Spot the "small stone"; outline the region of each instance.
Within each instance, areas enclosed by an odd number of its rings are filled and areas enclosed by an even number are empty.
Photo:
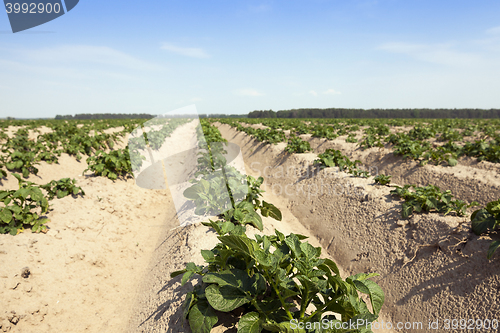
[[[396,222],[399,227],[403,227],[407,225],[410,222],[407,220],[399,220]]]
[[[16,313],[15,311],[11,311],[11,314],[8,315],[8,318],[9,322],[10,322],[15,325],[19,322],[19,317]]]
[[[24,278],[28,278],[30,275],[30,271],[29,267],[25,267],[23,268],[22,268],[21,272],[21,276]]]

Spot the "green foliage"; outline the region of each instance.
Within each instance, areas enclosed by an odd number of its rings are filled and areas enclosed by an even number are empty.
[[[439,138],[440,141],[461,141],[463,140],[463,136],[462,135],[458,130],[454,130],[447,128],[441,134]],[[464,135],[465,137],[465,132]]]
[[[442,164],[452,166],[457,165],[459,156],[468,156],[495,163],[500,163],[500,121],[496,119],[483,120],[449,119],[355,119],[307,119],[311,124],[307,125],[298,119],[218,119],[219,122],[230,125],[265,142],[268,130],[256,130],[250,127],[241,126],[240,122],[251,124],[261,124],[270,127],[274,133],[280,133],[280,129],[290,129],[292,133],[306,134],[306,129],[312,136],[332,140],[341,135],[348,134],[347,142],[355,142],[354,131],[359,130],[359,126],[369,126],[365,131],[365,137],[357,143],[361,148],[384,147],[384,141],[393,145],[394,154],[418,161],[423,165],[430,163],[437,165]],[[410,126],[414,127],[407,133],[390,134],[390,126]],[[463,137],[475,134],[482,139],[460,145],[454,143],[463,141]],[[433,145],[427,140],[437,138],[441,141],[449,140],[444,146]],[[274,143],[284,141],[284,134],[275,134],[280,136],[268,141]],[[457,129],[463,129],[462,133]]]
[[[430,149],[430,143],[425,141],[419,141],[411,138],[407,135],[403,134],[396,135],[394,134],[389,136],[389,142],[394,143],[394,155],[399,155],[404,157],[402,158],[410,158],[414,160],[418,160],[422,157],[424,153]]]
[[[382,185],[386,185],[390,183],[391,179],[391,177],[393,176],[380,174],[375,177],[374,178],[375,182],[378,184]]]
[[[235,168],[227,165],[224,155],[226,151],[222,143],[226,141],[216,127],[209,124],[206,120],[201,120],[202,128],[197,134],[200,140],[200,147],[206,150],[198,155],[198,169],[196,176],[203,175],[203,177],[192,181],[193,185],[185,190],[182,194],[187,198],[193,200],[195,204],[195,214],[199,215],[210,214],[218,214],[226,220],[239,225],[251,224],[262,231],[262,218],[255,212],[260,209],[262,216],[269,216],[278,220],[282,218],[281,213],[275,206],[260,199],[262,191],[260,187],[263,182],[263,177],[257,178],[243,175]],[[201,140],[202,136],[207,140]]]
[[[489,233],[500,228],[500,200],[496,200],[498,201],[489,202],[486,207],[475,211],[471,216],[472,228],[473,232],[478,235]],[[500,241],[491,241],[487,256],[488,260],[492,258],[495,251],[500,245]]]
[[[318,154],[318,160],[315,160],[314,163],[316,165],[320,165],[321,168],[328,167],[332,167],[337,166],[342,170],[354,168],[362,162],[358,160],[351,162],[347,156],[343,155],[341,151],[332,149],[327,149],[324,153]]]
[[[0,201],[3,205],[3,207],[0,206],[0,234],[10,233],[12,236],[23,231],[25,227],[30,226],[33,232],[46,231],[45,223],[47,219],[41,219],[39,214],[43,214],[47,212],[49,207],[48,200],[44,197],[42,192],[39,187],[32,183],[23,181],[18,174],[13,174],[18,180],[19,186],[19,190],[0,190]]]
[[[21,171],[23,176],[23,177],[27,178],[31,172],[36,175],[38,174],[38,169],[34,166],[38,164],[36,160],[36,154],[32,151],[27,152],[16,151],[11,154],[8,157],[7,163],[5,165],[8,170],[13,171]]]
[[[418,187],[415,185],[406,185],[403,187],[395,186],[395,189],[390,192],[391,194],[399,197],[405,200],[402,205],[402,218],[407,218],[415,212],[420,212],[424,211],[428,212],[432,211],[436,211],[445,215],[449,214],[451,212],[455,212],[457,216],[464,216],[467,208],[478,204],[474,202],[468,205],[463,201],[459,200],[454,200],[450,190],[442,192],[437,186],[431,185],[423,187]]]
[[[251,203],[247,201],[242,201],[235,205],[235,207],[224,212],[222,216],[224,220],[240,225],[244,225],[249,224],[262,231],[263,227],[262,218],[258,214]]]
[[[127,149],[121,149],[119,150],[115,150],[108,153],[101,151],[97,151],[94,156],[90,156],[86,161],[89,167],[83,172],[90,170],[94,172],[96,176],[103,176],[115,181],[119,177],[124,177],[132,172],[130,158],[129,154]]]
[[[390,129],[388,126],[378,123],[380,124],[374,124],[372,125],[364,131],[367,135],[377,135],[382,136],[391,134],[390,133]]]
[[[486,142],[483,138],[482,140],[478,140],[472,143],[468,142],[464,145],[460,153],[467,156],[476,157],[480,161],[484,160],[495,163],[500,163],[500,140],[493,140]]]
[[[325,138],[329,140],[332,140],[338,137],[338,134],[335,133],[334,128],[330,126],[318,125],[312,129],[312,136],[315,137],[321,138]]]
[[[376,147],[383,148],[384,146],[384,144],[382,142],[380,137],[376,135],[370,134],[363,138],[361,142],[359,142],[359,147],[364,148],[369,148]]]
[[[37,150],[44,151],[43,147],[37,145],[34,141],[29,139],[27,129],[19,129],[13,138],[7,138],[6,143],[2,145],[2,152],[6,155],[4,158],[5,167],[10,171],[17,171],[22,173],[26,179],[30,173],[37,174],[39,170],[34,166],[38,164],[39,159],[37,159]]]
[[[131,149],[128,147],[125,149],[128,150],[130,159],[130,162],[134,172],[139,170],[140,169],[142,165],[144,160],[147,158],[136,149]]]
[[[195,214],[199,215],[210,214],[218,214],[231,208],[234,200],[240,199],[246,195],[248,188],[244,177],[231,167],[228,167],[223,170],[215,171],[211,173],[207,173],[203,178],[193,181],[193,185],[186,189],[183,193],[185,197],[195,202]]]
[[[228,210],[221,215],[224,220],[235,224],[242,225],[250,224],[261,231],[263,230],[262,219],[257,213],[259,209],[263,217],[271,217],[279,221],[282,221],[282,215],[280,210],[276,206],[261,199],[263,190],[259,189],[264,179],[260,176],[257,180],[251,176],[247,176],[248,192],[244,200],[235,205],[234,208]]]
[[[45,190],[48,196],[48,200],[52,200],[56,197],[59,199],[69,195],[75,196],[80,194],[84,197],[85,193],[81,187],[76,186],[76,179],[64,178],[57,181],[53,180],[45,185],[40,185],[40,188]]]
[[[454,166],[458,164],[457,154],[451,151],[445,147],[442,146],[435,149],[431,149],[422,155],[423,160],[419,164],[424,165],[430,161],[437,165],[441,165],[439,164],[445,163],[450,166]]]
[[[4,168],[4,165],[1,159],[0,160],[0,179],[2,178],[6,178],[7,176],[7,172]]]
[[[342,171],[349,173],[357,177],[369,177],[369,173],[358,168],[358,165],[362,163],[359,160],[351,161],[347,156],[343,155],[341,151],[332,149],[328,149],[323,153],[318,155],[318,159],[314,161],[314,165],[319,165],[321,168],[332,167],[336,166]]]
[[[304,134],[308,134],[309,132],[309,127],[303,123],[301,122],[300,122],[296,125],[295,129],[295,133],[298,135]]]
[[[358,141],[355,137],[354,135],[349,135],[346,139],[345,141],[349,143],[357,143]]]
[[[276,130],[256,129],[255,131],[255,135],[258,140],[265,143],[270,144],[277,144],[277,143],[285,141],[286,137],[284,132],[282,131]]]
[[[172,273],[171,278],[182,274],[182,286],[194,276],[200,276],[201,280],[187,296],[183,308],[193,333],[209,333],[218,320],[217,311],[233,314],[235,309],[241,309],[243,315],[239,318],[238,332],[291,332],[290,321],[305,323],[319,321],[324,318],[326,312],[336,312],[340,317],[329,315],[328,319],[345,322],[352,321],[363,318],[375,321],[384,302],[384,293],[378,285],[369,279],[379,274],[357,274],[342,281],[336,264],[329,259],[320,259],[321,248],[316,248],[303,240],[305,236],[293,234],[287,236],[276,230],[275,235],[265,236],[256,235],[254,240],[246,236],[244,227],[238,226],[226,221],[210,221],[207,225],[214,227],[219,236],[220,243],[211,250],[201,250],[207,265],[199,266],[189,262],[185,269]],[[360,298],[358,293],[368,294],[373,312],[369,311],[366,303]],[[311,304],[314,308],[310,313],[306,310]]]
[[[435,165],[439,165],[443,162],[450,166],[455,166],[458,162],[457,146],[450,143],[446,144],[443,146],[432,148],[429,142],[425,141],[420,141],[416,138],[412,138],[411,136],[403,134],[392,134],[388,137],[388,141],[394,144],[394,154],[403,156],[405,158],[410,158],[414,160],[420,161],[420,165],[424,165],[430,162],[434,163]],[[421,136],[417,135],[415,136],[419,137]]]
[[[23,125],[28,127],[18,130],[12,138],[2,134],[0,141],[3,141],[1,149],[4,156],[0,164],[3,164],[9,170],[21,172],[26,179],[31,174],[38,174],[37,166],[41,160],[50,163],[57,163],[61,153],[65,153],[76,156],[77,159],[81,159],[83,154],[90,155],[96,150],[113,148],[115,142],[119,140],[119,136],[127,134],[133,125],[140,122],[136,120],[96,121],[53,121],[23,121],[21,122],[13,121],[13,125]],[[114,134],[105,133],[104,130],[113,127],[124,126],[123,130]],[[43,125],[51,128],[52,132],[41,134],[37,127]],[[37,134],[37,139],[30,139],[28,129],[33,130]],[[4,172],[0,170],[0,177]]]
[[[262,176],[257,179],[251,176],[247,176],[248,192],[245,201],[253,204],[254,210],[260,210],[262,216],[267,217],[271,217],[279,221],[283,220],[282,219],[282,215],[279,209],[272,204],[265,201],[261,199],[262,193],[266,191],[260,190],[260,188],[264,180]]]
[[[414,140],[422,140],[432,138],[436,136],[436,131],[431,127],[424,127],[416,126],[408,132],[408,137]]]
[[[227,142],[227,140],[223,138],[221,133],[220,132],[216,127],[211,125],[207,120],[203,119],[200,122],[202,127],[203,135],[204,133],[205,141],[209,144],[215,142]]]
[[[205,151],[198,153],[198,171],[194,174],[197,176],[202,175],[203,177],[192,180],[193,185],[186,189],[183,193],[184,197],[194,201],[196,208],[194,213],[198,215],[211,214],[219,214],[234,207],[235,201],[244,198],[248,190],[245,176],[241,175],[234,167],[226,166],[227,162],[224,156],[226,152],[225,147],[222,143],[227,141],[222,136],[218,129],[207,121],[203,119],[197,133],[199,141],[199,147]]]
[[[308,151],[311,151],[311,148],[309,142],[303,140],[299,137],[292,136],[288,139],[287,146],[285,147],[285,151],[291,154],[296,153],[304,153]]]

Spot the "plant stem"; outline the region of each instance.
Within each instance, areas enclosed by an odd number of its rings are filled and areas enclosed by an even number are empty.
[[[305,318],[305,321],[307,321],[311,319],[320,312],[331,304],[339,298],[339,296],[332,298],[331,300],[327,302],[322,306],[312,313],[309,317]]]
[[[291,320],[293,319],[293,315],[290,312],[278,289],[273,279],[268,275],[267,270],[264,270],[266,280],[268,280],[276,293],[277,294],[279,299],[289,318]]]
[[[305,311],[307,306],[307,302],[308,288],[309,287],[305,286],[304,285],[305,289],[302,295],[301,299],[301,303],[300,318],[303,318],[304,316]]]

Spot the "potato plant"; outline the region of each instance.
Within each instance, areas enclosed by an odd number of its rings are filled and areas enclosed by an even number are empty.
[[[7,176],[7,172],[4,168],[5,166],[2,162],[0,158],[0,179],[2,178],[6,178]]]
[[[374,177],[375,182],[378,184],[382,185],[386,185],[390,183],[391,179],[392,176],[388,175],[385,175],[381,174]]]
[[[328,149],[323,153],[318,155],[318,159],[314,161],[314,165],[317,165],[321,168],[332,167],[336,166],[342,171],[349,173],[357,177],[362,177],[364,178],[369,177],[369,172],[362,170],[358,168],[358,164],[362,164],[360,160],[351,161],[347,156],[343,155],[341,151],[333,149]]]
[[[233,171],[227,171],[223,172],[220,170],[206,175],[202,178],[194,181],[194,184],[185,190],[182,194],[187,198],[194,201],[196,208],[194,213],[198,215],[211,214],[219,214],[233,207],[235,200],[243,198],[247,190],[247,186],[241,177],[234,169],[230,169]]]
[[[259,141],[263,142],[267,144],[276,144],[280,142],[282,142],[286,140],[285,134],[283,131],[279,130],[271,129],[272,130],[261,129],[257,129],[255,133],[255,135]]]
[[[457,216],[464,216],[467,208],[477,205],[477,202],[473,202],[469,205],[465,202],[461,200],[454,200],[450,190],[442,192],[438,186],[430,185],[423,187],[418,187],[415,185],[408,184],[403,187],[395,186],[395,189],[390,192],[391,194],[399,197],[405,200],[402,205],[402,218],[407,218],[415,212],[420,212],[424,211],[428,212],[432,211],[436,211],[445,215],[449,214],[451,212],[455,212]]]
[[[262,219],[255,211],[260,209],[262,216],[269,216],[281,221],[281,213],[275,206],[260,199],[262,191],[260,187],[263,182],[263,178],[256,179],[250,176],[242,175],[236,168],[226,165],[226,160],[223,154],[226,152],[222,143],[226,141],[215,126],[210,125],[207,121],[202,120],[200,132],[198,134],[200,145],[206,151],[199,153],[198,164],[198,170],[194,175],[203,177],[192,181],[193,185],[186,189],[182,194],[187,198],[195,202],[195,214],[199,215],[210,214],[217,214],[236,224],[251,224],[262,231]]]
[[[329,140],[332,140],[338,137],[338,136],[337,132],[336,134],[333,127],[329,126],[318,125],[318,126],[313,127],[311,132],[312,136],[312,137],[325,138]]]
[[[14,235],[24,230],[24,227],[30,226],[33,232],[45,231],[47,227],[43,224],[47,221],[40,218],[39,213],[43,214],[47,212],[49,207],[48,202],[56,197],[59,199],[69,195],[86,195],[81,187],[76,186],[76,179],[64,178],[58,181],[54,180],[44,185],[38,185],[32,182],[23,180],[20,175],[13,173],[12,175],[18,180],[19,190],[16,191],[12,190],[8,191],[6,190],[0,191],[0,201],[5,206],[0,208],[0,234],[7,233]],[[46,191],[45,196],[42,190]]]
[[[310,143],[307,141],[302,140],[300,137],[291,136],[288,140],[287,145],[284,150],[290,154],[297,153],[304,153],[310,151],[311,151]]]
[[[385,146],[382,142],[381,137],[375,134],[369,134],[363,138],[359,143],[358,146],[365,149],[375,147],[382,148]]]
[[[132,170],[128,149],[121,149],[119,150],[115,150],[108,153],[101,150],[97,151],[93,156],[88,157],[86,161],[89,167],[82,172],[84,173],[89,170],[93,171],[96,176],[103,176],[115,181],[119,177],[125,177],[130,174],[131,174]]]
[[[377,284],[368,279],[378,274],[357,274],[342,281],[336,264],[329,259],[320,259],[321,249],[304,242],[305,236],[292,234],[287,236],[276,230],[275,235],[247,237],[245,226],[249,224],[263,231],[262,219],[257,211],[281,221],[283,215],[275,206],[261,199],[263,178],[246,176],[247,193],[244,200],[236,204],[232,201],[233,207],[219,215],[220,220],[203,222],[205,226],[213,228],[219,236],[220,243],[211,250],[201,250],[206,266],[199,266],[189,262],[185,269],[172,273],[171,277],[182,275],[181,282],[182,286],[195,276],[199,276],[199,283],[187,294],[183,307],[184,316],[188,321],[193,333],[209,333],[217,322],[219,312],[225,312],[236,316],[234,311],[239,310],[238,333],[278,332],[307,332],[291,329],[292,322],[309,323],[326,319],[336,323],[361,320],[375,321],[385,298],[383,292]],[[230,189],[239,188],[242,177],[235,171],[231,178],[226,171],[223,176],[214,172],[217,168],[212,157],[204,156],[199,166],[205,176],[184,192],[185,196],[195,201],[198,213],[208,212],[220,198],[211,198],[222,191],[212,188],[213,183],[222,188],[224,182],[236,181],[228,189],[231,196]],[[373,312],[369,310],[366,304],[359,296],[359,292],[368,294]],[[221,140],[214,128],[212,138]],[[207,143],[209,153],[213,144]],[[327,313],[336,312],[338,317]],[[222,210],[227,207],[213,207]]]
[[[47,192],[48,200],[52,200],[56,197],[59,199],[71,195],[75,196],[80,194],[84,197],[85,193],[82,188],[76,185],[76,179],[64,178],[59,180],[53,180],[46,184],[38,186]]]
[[[500,200],[496,201],[490,202],[485,207],[475,211],[471,216],[472,228],[473,232],[478,235],[494,232],[493,231],[500,229]],[[490,246],[486,257],[490,260],[495,252],[500,245],[500,240],[495,240],[490,243]]]
[[[46,230],[44,223],[48,220],[40,218],[40,214],[45,214],[48,210],[49,206],[47,198],[45,198],[39,187],[32,183],[28,182],[24,182],[19,174],[13,174],[18,180],[19,186],[19,190],[0,190],[0,201],[3,205],[0,209],[0,234],[10,233],[12,236],[24,230],[24,227],[29,226],[33,232],[38,232]]]
[[[358,141],[355,137],[354,135],[348,135],[348,137],[344,140],[348,143],[357,143]]]
[[[362,320],[372,322],[376,320],[384,301],[384,294],[381,288],[369,278],[379,275],[374,273],[353,275],[344,280],[340,276],[337,266],[331,259],[321,259],[321,248],[316,248],[304,241],[305,236],[292,234],[286,236],[277,230],[274,235],[255,236],[254,240],[245,234],[246,228],[227,222],[212,222],[218,235],[219,243],[211,250],[202,250],[202,255],[207,265],[199,266],[189,262],[185,269],[171,273],[171,278],[182,274],[182,286],[195,276],[199,276],[199,281],[191,292],[187,294],[183,307],[184,317],[188,320],[192,333],[209,333],[218,320],[218,313],[227,312],[238,320],[238,332],[243,333],[278,332],[306,332],[306,330],[297,330],[292,328],[293,322],[306,324],[326,319],[334,323],[356,322]],[[372,332],[368,329],[352,330],[322,330],[316,327],[307,332]],[[359,294],[367,294],[370,300],[372,312]]]

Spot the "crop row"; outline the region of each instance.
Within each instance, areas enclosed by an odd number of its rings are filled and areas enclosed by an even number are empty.
[[[17,130],[11,138],[4,131],[0,131],[1,148],[0,163],[0,178],[7,178],[9,170],[18,180],[19,190],[0,190],[0,233],[9,233],[15,235],[20,232],[26,227],[30,227],[33,232],[45,231],[47,219],[42,216],[48,212],[49,206],[48,202],[56,197],[61,198],[67,195],[84,194],[83,190],[76,185],[76,181],[66,178],[57,181],[53,180],[45,185],[38,185],[24,180],[14,171],[20,171],[25,179],[31,174],[38,174],[37,166],[41,160],[50,163],[57,163],[62,153],[73,155],[78,159],[82,158],[81,154],[87,155],[88,168],[84,171],[91,170],[97,176],[104,176],[113,180],[130,175],[132,171],[131,159],[136,165],[143,161],[137,149],[130,154],[128,147],[124,149],[113,149],[115,143],[141,123],[142,121],[116,120],[109,123],[98,121],[93,123],[72,121],[42,122],[46,127],[50,127],[50,132],[42,134],[38,127],[40,122],[23,122],[24,127]],[[181,120],[174,120],[159,130],[148,133],[151,143],[156,143],[159,137],[163,140],[171,134],[176,127],[186,122]],[[123,129],[110,134],[103,131],[119,124]],[[39,134],[35,139],[30,139],[29,129]],[[90,131],[94,131],[94,135],[89,135]]]
[[[375,147],[391,147],[395,155],[419,161],[421,165],[432,163],[436,165],[444,164],[454,167],[458,162],[458,157],[467,156],[495,163],[500,163],[500,122],[495,120],[489,121],[434,120],[427,123],[420,122],[413,120],[381,120],[375,119],[361,120],[357,119],[343,120],[316,119],[307,121],[296,119],[218,119],[217,121],[227,124],[254,137],[261,142],[276,144],[287,140],[285,131],[290,131],[290,136],[305,134],[310,134],[314,137],[332,140],[347,134],[346,142],[357,143],[363,149]],[[396,133],[391,133],[391,126],[414,126],[408,131],[401,129]],[[259,124],[269,127],[264,129],[256,129],[250,126],[245,126],[241,123],[254,124]],[[368,126],[361,131],[365,134],[359,141],[356,136],[361,130],[360,126]],[[435,143],[428,140],[435,139]]]
[[[17,130],[11,138],[4,131],[0,138],[1,149],[0,164],[0,176],[6,177],[6,169],[10,171],[19,172],[26,178],[31,174],[38,174],[37,166],[41,160],[50,163],[57,163],[62,153],[73,155],[79,160],[85,155],[89,156],[98,151],[112,149],[122,136],[126,135],[134,123],[129,120],[120,122],[113,121],[114,125],[124,126],[122,130],[114,133],[106,133],[105,130],[110,128],[111,124],[98,121],[94,123],[71,121],[57,121],[42,121],[41,123],[51,130],[46,133],[41,133],[38,122],[24,122],[24,127]],[[36,139],[31,139],[29,130],[37,134]],[[15,120],[10,124],[16,124]],[[90,135],[91,131],[95,133]]]
[[[443,140],[449,139],[445,145],[431,149],[431,143],[422,140],[433,138],[436,134],[435,128],[422,126],[414,127],[406,133],[391,134],[388,126],[380,123],[376,126],[370,126],[364,130],[366,136],[360,145],[367,145],[371,147],[384,147],[383,138],[394,145],[394,154],[421,161],[421,166],[431,161],[436,164],[444,162],[451,166],[457,165],[457,156],[474,156],[481,160],[487,160],[493,162],[500,162],[499,137],[495,130],[487,135],[496,137],[487,144],[484,138],[474,142],[467,142],[461,146],[453,143],[448,131]],[[479,205],[475,201],[469,204],[461,200],[454,199],[451,191],[441,191],[439,187],[432,185],[421,187],[412,184],[408,184],[401,187],[393,185],[392,195],[403,200],[401,212],[402,218],[407,218],[414,213],[435,211],[446,215],[453,212],[458,216],[464,216],[468,208]],[[352,161],[339,150],[329,149],[319,155],[313,164],[320,168],[335,167],[356,177],[369,177],[371,173],[360,168],[361,160]],[[278,142],[286,140],[284,130],[291,130],[291,135],[285,150],[289,153],[300,153],[308,150],[291,149],[291,142],[296,146],[303,144],[294,137],[294,126],[308,126],[303,122],[294,119],[287,122],[280,119],[279,124],[287,123],[286,129],[271,128],[267,129],[256,129],[242,125],[233,119],[217,119],[218,122],[229,124],[239,130],[251,135],[257,131],[262,139],[274,132],[281,132],[284,138]],[[472,230],[477,234],[492,232],[500,227],[500,201],[496,201],[489,204],[484,208],[471,214]],[[379,174],[374,177],[375,183],[382,185],[389,185],[391,176]],[[500,246],[500,242],[493,241],[488,252],[488,258],[491,258],[495,250]],[[320,125],[315,125],[313,136],[318,135]],[[271,140],[263,140],[254,135],[260,141],[269,144]],[[352,130],[360,130],[355,123]],[[343,127],[337,130],[343,130],[347,132],[349,128]],[[321,135],[330,135],[333,131],[328,134],[321,131]]]
[[[15,235],[24,230],[24,227],[30,227],[33,232],[44,232],[46,229],[45,223],[49,220],[40,216],[48,212],[49,208],[49,201],[57,197],[59,199],[69,195],[86,195],[81,187],[76,186],[76,179],[63,178],[57,181],[54,180],[44,185],[38,185],[34,183],[23,180],[19,174],[12,174],[17,178],[19,187],[17,190],[0,190],[0,227],[0,234],[8,233]]]
[[[31,174],[37,175],[38,171],[37,165],[42,161],[49,163],[58,163],[59,157],[64,153],[74,156],[79,160],[86,154],[90,170],[99,175],[105,175],[112,179],[132,173],[131,166],[140,167],[143,159],[140,151],[148,145],[153,149],[157,150],[177,127],[189,121],[185,119],[179,119],[167,120],[161,119],[153,123],[162,129],[149,131],[146,135],[131,140],[129,146],[124,149],[113,150],[116,143],[144,122],[143,120],[75,121],[48,120],[44,121],[18,121],[0,122],[0,145],[2,154],[0,156],[0,178],[7,177],[7,171],[20,172],[26,178]],[[23,126],[11,137],[4,132],[8,126]],[[46,127],[50,130],[42,134],[40,125]],[[30,130],[36,134],[36,139],[30,139]],[[104,131],[113,128],[117,130],[113,133],[108,133]]]
[[[206,265],[187,264],[185,269],[171,273],[172,278],[182,274],[181,285],[185,284],[194,277],[199,277],[198,282],[186,296],[183,307],[183,312],[193,333],[209,333],[218,321],[219,313],[226,313],[238,321],[238,333],[280,332],[306,332],[305,330],[294,330],[293,323],[309,328],[313,322],[324,319],[340,327],[362,320],[376,320],[384,300],[384,294],[379,285],[368,279],[378,274],[357,274],[343,280],[335,263],[329,259],[320,259],[321,249],[304,242],[305,236],[292,234],[286,236],[276,229],[275,235],[256,235],[254,239],[247,236],[246,224],[263,230],[262,220],[257,211],[263,216],[269,216],[281,221],[281,212],[273,205],[261,199],[263,177],[255,178],[242,175],[233,168],[227,166],[224,157],[224,140],[217,128],[202,120],[202,131],[207,140],[199,140],[204,151],[199,158],[199,178],[183,194],[195,202],[197,214],[218,214],[215,219],[202,223],[215,231],[220,242],[212,250],[201,250]],[[213,197],[227,189],[230,200]],[[368,294],[372,312],[358,293]],[[317,325],[307,332],[323,332]],[[327,314],[334,311],[337,315]],[[238,196],[241,201],[236,204]]]

